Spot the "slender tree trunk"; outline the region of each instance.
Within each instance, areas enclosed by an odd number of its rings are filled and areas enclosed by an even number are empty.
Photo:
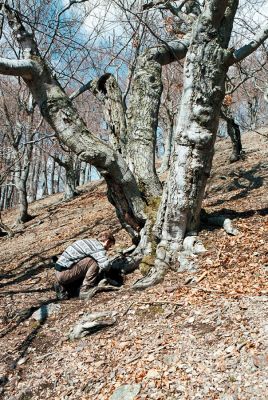
[[[249,112],[250,124],[250,129],[254,130],[255,128],[256,130],[257,120],[257,116],[259,108],[259,100],[257,96],[253,96],[253,98],[252,99],[248,101]]]
[[[92,178],[92,166],[89,164],[87,164],[86,167],[86,172],[85,174],[86,178],[85,183],[87,182],[91,182]]]
[[[28,212],[27,186],[27,182],[29,174],[30,168],[30,161],[32,150],[32,145],[29,145],[30,148],[26,148],[22,157],[19,152],[16,153],[17,157],[20,161],[16,162],[15,183],[18,192],[19,214],[17,221],[19,223],[24,223],[32,219],[32,218]],[[21,156],[21,161],[20,159]]]
[[[80,165],[80,170],[79,181],[79,185],[84,185],[86,182],[86,172],[87,164],[83,162],[81,162]]]
[[[33,179],[33,187],[32,194],[33,200],[34,202],[37,198],[38,191],[40,182],[40,175],[42,167],[42,161],[40,161],[38,156],[37,154],[37,158],[35,171]],[[41,159],[41,150],[39,154],[39,155]]]
[[[64,161],[62,165],[64,167],[65,171],[65,192],[64,199],[67,200],[73,199],[76,194],[77,196],[76,185],[76,170],[75,168],[73,155],[68,154],[64,156]]]
[[[4,205],[4,209],[7,209],[12,207],[14,203],[13,204],[14,193],[15,195],[14,187],[13,183],[7,186],[6,195]]]
[[[0,187],[0,211],[4,210],[3,209],[4,200],[5,194],[5,187]]]
[[[52,157],[51,159],[51,164],[50,181],[50,194],[54,194],[55,192],[54,182],[55,180],[55,161]]]
[[[34,180],[36,165],[36,161],[34,156],[33,159],[34,161],[31,163],[29,175],[29,182],[28,199],[29,203],[33,202],[35,200],[34,195],[34,190],[33,192],[34,184]]]
[[[24,223],[28,221],[32,218],[28,213],[28,206],[27,193],[26,180],[19,178],[18,178],[16,183],[16,187],[18,191],[19,203],[19,215],[17,219],[18,224],[19,223]]]
[[[57,176],[56,187],[55,192],[58,193],[59,193],[61,189],[60,186],[61,177],[62,171],[62,167],[59,165],[57,169]]]
[[[232,144],[232,152],[229,159],[231,163],[237,161],[241,158],[242,152],[241,134],[239,125],[236,123],[233,117],[231,112],[227,109],[222,109],[221,112],[221,117],[226,121],[227,125],[227,132],[231,140]]]

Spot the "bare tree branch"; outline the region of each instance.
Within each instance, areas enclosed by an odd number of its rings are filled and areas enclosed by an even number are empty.
[[[90,80],[90,81],[83,85],[77,90],[70,95],[69,97],[72,101],[73,100],[79,96],[86,91],[91,89],[92,88],[93,80]]]

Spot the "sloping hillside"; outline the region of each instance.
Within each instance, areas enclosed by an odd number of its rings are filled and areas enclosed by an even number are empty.
[[[204,207],[208,214],[223,214],[231,218],[240,232],[238,236],[230,237],[221,229],[204,226],[200,236],[208,251],[197,259],[198,269],[196,273],[169,273],[163,284],[142,292],[134,292],[130,286],[140,275],[139,271],[127,276],[124,286],[117,292],[100,293],[88,302],[76,299],[60,302],[56,312],[40,323],[32,318],[33,312],[42,304],[56,303],[53,288],[54,272],[49,266],[49,257],[60,252],[76,238],[94,237],[109,226],[114,232],[117,240],[114,253],[130,243],[125,233],[121,230],[113,209],[106,199],[104,182],[94,182],[80,189],[80,195],[72,201],[61,203],[62,195],[58,194],[38,201],[31,205],[30,213],[36,217],[11,239],[0,238],[0,297],[0,323],[1,354],[0,377],[2,385],[0,397],[11,400],[42,399],[123,399],[124,385],[128,385],[128,399],[181,399],[262,400],[267,397],[268,374],[268,287],[267,282],[268,260],[268,196],[267,192],[268,164],[267,131],[263,130],[262,134],[248,133],[243,136],[245,160],[229,165],[230,142],[222,139],[218,141],[212,175],[208,184]],[[101,310],[117,311],[117,320],[114,325],[77,341],[68,341],[68,330],[86,313]],[[12,225],[17,211],[12,210],[3,214],[4,222]]]

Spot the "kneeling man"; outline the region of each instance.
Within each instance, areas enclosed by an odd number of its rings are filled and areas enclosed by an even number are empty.
[[[98,284],[102,272],[108,271],[110,267],[110,263],[108,258],[106,252],[111,246],[115,244],[115,239],[112,233],[108,231],[102,233],[98,240],[94,239],[84,239],[78,240],[66,248],[59,258],[53,256],[54,266],[56,270],[56,278],[62,292],[72,292],[73,287],[80,286],[79,297],[83,299],[87,298],[88,293],[91,288]]]

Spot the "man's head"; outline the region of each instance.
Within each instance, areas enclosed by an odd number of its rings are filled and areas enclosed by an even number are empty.
[[[112,246],[115,244],[115,239],[111,231],[105,231],[100,234],[99,239],[103,245],[105,249],[106,250],[107,250]]]

